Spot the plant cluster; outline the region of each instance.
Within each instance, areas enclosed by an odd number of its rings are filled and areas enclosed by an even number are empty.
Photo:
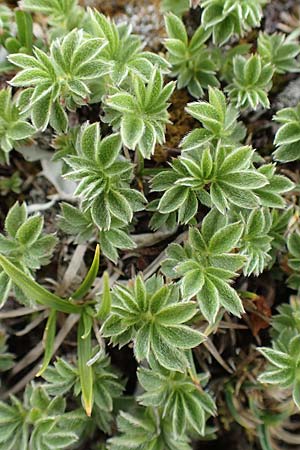
[[[270,108],[277,83],[286,74],[299,72],[299,34],[249,32],[261,26],[266,0],[245,0],[161,1],[165,27],[159,51],[145,50],[142,37],[133,33],[133,26],[115,20],[77,0],[21,0],[16,10],[0,5],[0,45],[4,55],[0,70],[8,84],[0,88],[0,164],[13,167],[9,175],[0,177],[0,194],[9,197],[1,212],[4,225],[0,238],[0,305],[9,321],[0,331],[0,371],[11,398],[0,402],[0,450],[69,450],[87,448],[118,450],[191,450],[199,440],[212,440],[235,420],[263,450],[273,450],[278,435],[289,444],[300,443],[286,431],[300,407],[300,250],[298,174],[280,164],[300,159],[300,106],[283,108],[275,113],[272,148],[261,148],[255,136],[253,111],[258,110],[258,117]],[[51,142],[52,159],[47,152],[50,175],[74,187],[71,196],[59,191],[45,206],[26,198],[28,186],[23,187],[22,157],[43,144],[44,136]],[[256,283],[268,285],[267,278],[294,291],[290,304],[282,303],[272,320],[269,299],[259,293]],[[18,345],[10,346],[10,331],[14,340],[40,327],[45,320],[43,339],[24,359],[15,362]],[[246,349],[238,343],[247,326],[256,337],[261,329],[270,327],[271,345],[263,336]],[[24,377],[30,382],[9,387],[12,378],[42,355],[42,360]],[[170,134],[186,117],[189,129],[179,130],[178,148],[171,147]],[[58,200],[60,209],[55,227],[48,227],[49,209]],[[196,25],[188,21],[190,7],[200,12]],[[214,370],[214,359],[226,371]],[[175,111],[185,94],[188,100]],[[63,275],[60,266],[71,262]],[[27,322],[23,331],[18,328],[23,319]],[[149,248],[159,242],[158,252]],[[77,258],[85,250],[85,258]]]

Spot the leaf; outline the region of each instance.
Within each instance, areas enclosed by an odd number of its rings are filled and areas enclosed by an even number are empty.
[[[293,399],[295,403],[299,410],[300,408],[300,380],[298,379],[296,379],[294,383],[293,390]]]
[[[18,202],[16,202],[9,211],[6,217],[5,222],[5,228],[7,232],[11,237],[15,237],[17,232],[20,227],[25,221],[27,217],[26,205],[23,202],[20,206]]]
[[[118,133],[116,133],[106,137],[101,141],[99,146],[98,149],[98,157],[100,162],[103,166],[105,168],[111,166],[111,165],[117,158],[120,152],[122,144],[120,136]]]
[[[29,298],[30,298],[38,303],[65,313],[80,313],[81,307],[71,303],[51,293],[45,289],[33,280],[26,274],[16,267],[15,265],[2,255],[0,253],[0,265],[7,274],[12,280],[25,294]]]
[[[164,306],[156,315],[156,320],[160,323],[164,325],[173,325],[183,323],[193,318],[196,312],[196,307],[195,303],[189,302],[179,304]]]
[[[92,264],[88,272],[83,281],[77,290],[71,295],[72,299],[77,300],[84,298],[84,296],[88,293],[92,286],[95,280],[98,273],[99,268],[100,254],[100,249],[99,244],[97,244]]]
[[[151,324],[148,322],[143,325],[138,331],[135,338],[134,343],[134,351],[135,357],[137,361],[141,361],[149,358],[150,346],[151,338],[150,333],[151,335]]]
[[[290,356],[280,351],[265,347],[262,347],[258,348],[259,352],[263,354],[264,357],[274,365],[279,368],[283,368],[283,369],[291,367],[292,362]]]
[[[25,222],[20,226],[16,234],[16,240],[17,238],[20,242],[20,243],[29,247],[30,246],[38,239],[42,231],[44,222],[43,218],[39,215],[34,215],[36,216],[31,217]]]
[[[219,301],[222,306],[228,311],[236,316],[240,317],[244,310],[241,300],[236,291],[231,287],[227,283],[220,279],[214,278],[213,282],[218,291]]]
[[[121,134],[122,140],[124,145],[130,149],[134,150],[142,136],[144,131],[144,121],[136,115],[131,114],[127,114],[122,118],[121,125]]]
[[[183,23],[177,16],[171,13],[168,13],[165,17],[165,24],[168,36],[171,38],[180,40],[185,44],[187,44],[188,39],[184,24]]]
[[[182,284],[182,294],[184,299],[188,299],[192,297],[198,293],[202,288],[204,283],[204,275],[200,268],[195,270],[190,271],[183,277]]]
[[[162,213],[166,214],[176,210],[177,209],[186,201],[188,194],[189,190],[187,188],[180,186],[173,186],[173,187],[166,191],[162,197],[159,203],[158,208]]]
[[[54,308],[50,313],[47,322],[44,333],[43,339],[44,353],[44,357],[42,365],[36,376],[39,377],[42,375],[47,368],[50,362],[53,355],[54,349],[54,345],[56,330],[56,320],[57,312]]]
[[[182,352],[181,352],[174,346],[169,345],[163,337],[157,332],[155,328],[152,328],[151,341],[151,348],[153,352],[156,359],[161,365],[169,370],[184,372],[184,369],[187,367],[188,363]]]
[[[207,278],[203,287],[200,293],[198,293],[197,297],[199,304],[200,309],[202,313],[209,323],[213,324],[216,318],[219,308],[219,296],[218,291],[214,284]]]
[[[16,122],[8,129],[7,135],[14,140],[20,140],[25,139],[31,136],[35,133],[35,128],[27,122],[25,121],[20,121],[20,120]]]
[[[167,327],[163,326],[156,326],[156,329],[161,336],[171,345],[175,344],[177,348],[182,349],[190,349],[196,347],[206,339],[206,336],[199,332],[189,327],[182,325],[178,325],[172,326]]]
[[[83,403],[87,416],[91,416],[93,405],[94,400],[93,385],[93,367],[88,365],[88,361],[92,358],[92,354],[91,333],[86,334],[85,323],[85,312],[83,312],[80,317],[78,328],[78,333],[77,341],[78,349],[78,368],[81,388],[82,394],[82,399]],[[92,327],[92,321],[89,317],[90,330]],[[83,338],[84,334],[88,335]]]
[[[226,226],[220,229],[214,234],[210,240],[209,245],[209,249],[212,254],[218,254],[225,253],[230,251],[237,245],[240,238],[243,232],[243,225],[238,222],[231,224]]]
[[[102,294],[100,307],[97,313],[96,317],[102,320],[105,320],[108,316],[111,310],[111,305],[112,301],[111,296],[109,281],[109,277],[108,272],[105,271],[103,275],[103,290]]]

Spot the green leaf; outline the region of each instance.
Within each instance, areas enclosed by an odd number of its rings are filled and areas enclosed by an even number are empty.
[[[50,313],[47,322],[44,333],[43,339],[44,353],[44,357],[42,365],[36,376],[39,377],[42,375],[47,368],[50,362],[53,355],[54,349],[54,345],[56,330],[56,320],[57,312],[54,308]]]
[[[88,293],[92,286],[95,280],[98,273],[99,268],[100,256],[100,248],[98,244],[97,244],[92,264],[85,278],[79,287],[71,296],[71,298],[75,300],[79,300],[81,299]]]
[[[218,291],[214,284],[207,278],[203,287],[201,291],[197,296],[198,301],[200,309],[202,313],[209,323],[214,323],[219,309],[220,304]]]
[[[27,246],[31,246],[39,237],[42,231],[44,222],[43,218],[39,215],[34,215],[36,216],[31,217],[19,227],[17,233],[16,232],[16,237],[20,242],[22,244]]]
[[[182,186],[173,186],[172,188],[165,192],[160,201],[158,207],[161,212],[165,214],[169,213],[176,210],[179,207],[186,201],[188,194],[188,189]]]
[[[6,217],[5,222],[5,228],[7,232],[11,237],[15,237],[19,228],[25,221],[27,217],[26,206],[23,202],[20,206],[18,202],[17,201],[9,211]]]
[[[26,274],[16,267],[15,265],[2,255],[0,255],[0,265],[2,268],[12,280],[25,294],[29,298],[30,298],[38,303],[65,313],[80,313],[81,307],[71,303],[51,293],[45,289],[33,280]]]
[[[112,302],[110,289],[109,278],[108,272],[105,271],[103,275],[103,290],[101,298],[101,304],[96,316],[98,318],[102,320],[105,320],[108,316],[111,310],[111,304]]]
[[[121,135],[124,145],[130,149],[134,150],[142,136],[144,131],[144,122],[141,118],[136,115],[132,114],[127,114],[122,118],[121,127]]]
[[[232,250],[237,244],[241,236],[243,231],[243,227],[241,223],[237,222],[226,226],[218,230],[211,239],[209,243],[209,249],[212,254],[226,253]]]
[[[82,312],[79,322],[78,329],[77,346],[78,344],[78,368],[81,388],[82,394],[82,399],[83,403],[87,416],[91,416],[94,401],[93,382],[93,368],[88,363],[92,356],[91,332],[87,333],[86,326],[86,313]],[[88,317],[89,327],[91,331],[92,325],[92,319]]]
[[[183,277],[182,284],[182,294],[184,299],[188,299],[192,297],[198,293],[202,288],[204,283],[204,275],[200,268],[195,270],[190,271]]]
[[[279,368],[283,368],[284,369],[290,367],[291,367],[292,363],[290,356],[280,351],[265,347],[261,347],[257,349],[263,354],[264,357],[274,365]]]

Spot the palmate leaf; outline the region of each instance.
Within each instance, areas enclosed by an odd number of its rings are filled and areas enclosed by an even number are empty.
[[[17,285],[22,289],[22,284],[21,279],[28,280],[28,287],[26,282],[27,288],[22,290],[25,291],[34,281],[30,279],[35,270],[39,269],[41,266],[46,265],[50,262],[57,240],[55,236],[43,234],[44,221],[42,215],[35,215],[28,218],[27,208],[25,203],[20,204],[16,203],[10,208],[5,220],[5,229],[6,235],[0,234],[0,256],[3,257],[1,267],[13,282],[15,287]],[[4,304],[11,286],[7,286],[3,277],[3,284],[1,287],[1,303]],[[30,295],[26,298],[30,299]],[[35,297],[30,300],[34,300]]]
[[[239,247],[239,243],[243,232],[243,225],[238,222],[226,225],[227,219],[223,217],[214,209],[203,220],[201,232],[195,228],[190,228],[188,241],[183,248],[177,244],[170,244],[167,250],[167,257],[162,265],[162,269],[165,274],[173,278],[180,278],[181,291],[184,298],[197,297],[199,307],[203,315],[209,322],[213,323],[220,308],[221,307],[235,315],[240,316],[243,311],[243,305],[236,291],[229,285],[237,274],[236,271],[240,269],[245,262],[245,257],[234,252],[235,247]]]
[[[261,56],[264,63],[271,63],[275,68],[275,72],[281,74],[288,72],[298,72],[300,68],[297,58],[300,52],[300,46],[296,39],[297,37],[297,33],[292,33],[287,37],[281,33],[275,33],[271,35],[266,33],[260,32],[258,39],[258,51]]]
[[[215,153],[209,148],[200,151],[196,149],[187,151],[171,164],[171,169],[155,176],[152,182],[152,191],[165,191],[158,205],[158,211],[166,215],[177,210],[181,223],[187,223],[196,215],[198,201],[210,207],[214,204],[223,215],[233,204],[241,208],[252,209],[256,208],[261,202],[258,196],[253,191],[260,187],[263,192],[265,186],[269,184],[267,177],[252,166],[251,161],[253,154],[251,147],[241,147],[234,150],[230,150],[219,146]],[[193,197],[196,207],[187,211],[185,207],[185,202],[189,195]]]
[[[163,57],[157,54],[143,51],[143,45],[140,37],[132,34],[132,27],[127,23],[116,24],[113,20],[105,16],[95,9],[88,9],[88,18],[86,28],[91,36],[103,39],[108,43],[101,51],[101,57],[110,67],[108,77],[113,86],[120,86],[133,74],[138,73],[145,82],[150,79],[155,66],[159,67],[162,72],[167,72],[170,66]]]
[[[0,163],[8,164],[9,160],[9,153],[13,148],[18,149],[18,144],[23,141],[34,135],[36,131],[34,127],[30,123],[26,121],[26,116],[24,116],[16,105],[16,97],[12,97],[12,92],[10,88],[0,90]]]
[[[212,29],[213,35],[213,40],[215,44],[223,45],[234,35],[242,36],[252,28],[258,27],[263,15],[262,6],[266,4],[268,0],[204,0],[200,3],[203,9],[202,18],[202,25],[207,29]]]
[[[26,449],[33,448],[37,450],[52,449],[69,449],[71,445],[78,441],[81,435],[85,425],[85,419],[83,414],[78,409],[71,412],[65,412],[66,406],[65,400],[61,397],[50,398],[42,387],[37,387],[33,385],[28,385],[25,390],[23,402],[14,397],[11,400],[11,405],[1,402],[0,407],[0,418],[1,422],[0,431],[0,448],[6,448],[10,450],[17,449]]]
[[[156,143],[164,144],[165,136],[165,127],[168,122],[168,116],[167,109],[169,105],[168,101],[175,87],[174,82],[170,82],[164,86],[162,72],[156,67],[152,72],[150,79],[146,84],[141,76],[137,74],[132,76],[132,81],[127,91],[120,89],[115,89],[114,93],[105,98],[105,105],[104,109],[106,113],[104,120],[112,124],[115,130],[120,130],[120,132],[123,144],[132,150],[138,149],[142,156],[149,159],[153,153]]]
[[[153,277],[145,283],[139,275],[132,286],[125,287],[121,285],[116,286],[112,292],[112,304],[111,311],[102,327],[103,336],[111,338],[112,343],[122,345],[133,341],[135,356],[138,361],[147,360],[152,356],[164,367],[173,370],[182,372],[189,364],[185,351],[198,345],[205,339],[205,335],[184,324],[194,317],[196,310],[196,305],[191,302],[180,303],[179,291],[176,285],[164,285],[161,277]]]
[[[259,54],[252,54],[248,59],[240,55],[236,56],[233,61],[233,79],[231,84],[226,89],[233,104],[237,107],[242,109],[251,108],[255,110],[260,105],[268,109],[270,105],[267,95],[272,86],[272,80],[274,69],[270,63],[265,64]]]
[[[175,372],[169,372],[154,364],[151,370],[150,369],[140,368],[138,372],[138,378],[141,385],[146,392],[138,397],[138,401],[145,406],[151,406],[161,408],[163,417],[167,417],[171,421],[173,434],[176,438],[184,436],[184,435],[190,427],[198,434],[203,436],[205,433],[205,425],[207,416],[215,415],[216,411],[216,407],[213,400],[210,395],[203,390],[200,384],[200,379],[192,381],[188,375]]]
[[[264,372],[259,377],[259,381],[263,383],[280,386],[284,388],[292,388],[292,397],[297,407],[300,408],[299,395],[299,378],[300,374],[299,369],[300,354],[299,350],[300,340],[299,330],[293,327],[288,328],[279,323],[280,316],[277,316],[277,323],[280,327],[281,331],[277,338],[272,341],[273,348],[264,347],[258,348],[259,352],[266,358],[269,364]]]
[[[218,87],[219,83],[215,75],[216,71],[216,66],[211,53],[207,48],[205,42],[210,38],[211,30],[205,30],[201,25],[197,30],[189,41],[183,21],[170,12],[165,18],[165,22],[168,38],[163,42],[168,52],[168,59],[172,67],[172,76],[177,78],[177,88],[180,89],[186,87],[191,95],[197,98],[203,96],[204,90],[209,87]]]
[[[93,364],[88,363],[93,373],[93,384],[94,400],[93,417],[101,416],[101,420],[97,422],[102,430],[108,433],[111,432],[110,427],[112,420],[112,412],[115,400],[121,397],[124,388],[123,383],[118,373],[111,365],[110,360],[103,352],[99,355],[94,349],[92,353],[93,356],[91,360]],[[64,359],[58,359],[53,366],[49,366],[42,375],[46,382],[45,387],[46,391],[51,395],[64,395],[73,393],[75,397],[79,396],[82,392],[79,374],[78,364],[72,364]]]
[[[188,437],[185,435],[175,438],[172,433],[170,421],[168,418],[164,418],[152,408],[139,408],[134,415],[121,411],[117,420],[118,429],[120,434],[114,437],[109,440],[109,450],[132,449],[136,449],[151,450],[155,449],[160,450],[191,450]]]
[[[180,144],[184,151],[195,148],[199,148],[210,143],[214,145],[228,145],[239,144],[243,139],[245,135],[245,131],[243,125],[237,121],[238,116],[238,112],[231,104],[227,104],[226,98],[222,91],[209,87],[209,102],[194,102],[187,105],[186,110],[191,116],[202,123],[203,128],[194,130],[185,137]]]
[[[67,117],[62,104],[70,110],[75,110],[77,106],[85,104],[90,94],[90,90],[88,86],[89,81],[100,77],[109,71],[107,65],[100,59],[99,54],[105,45],[102,39],[85,37],[82,30],[74,30],[60,39],[53,41],[50,47],[50,53],[48,54],[37,48],[34,49],[34,56],[15,54],[9,57],[11,62],[22,69],[10,82],[14,86],[28,88],[23,90],[19,98],[19,105],[22,110],[30,112],[32,121],[35,127],[44,131],[49,123],[58,132],[65,132],[68,124]]]
[[[274,116],[274,120],[281,124],[276,134],[274,142],[277,148],[273,155],[275,159],[283,162],[294,161],[300,158],[299,148],[300,138],[300,103],[297,107],[293,108],[285,108],[281,110]]]
[[[76,213],[71,208],[64,205],[65,225],[66,221],[72,223],[72,217],[76,216],[83,226],[91,218],[100,231],[112,230],[121,226],[127,225],[132,219],[134,212],[143,209],[144,197],[139,191],[130,188],[130,184],[133,174],[133,165],[120,156],[121,146],[121,136],[117,133],[107,136],[101,140],[99,123],[91,124],[87,123],[81,127],[76,146],[77,155],[66,156],[64,159],[70,170],[66,172],[65,177],[80,182],[74,194],[82,199],[81,209],[82,213]],[[113,235],[111,247],[122,248],[124,240],[124,247],[130,245],[131,241],[119,231],[115,230],[115,240]],[[109,241],[102,247],[110,254]],[[105,234],[101,240],[105,239]]]

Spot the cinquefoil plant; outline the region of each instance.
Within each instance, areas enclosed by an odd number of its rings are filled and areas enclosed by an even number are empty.
[[[191,131],[181,142],[181,147],[186,150],[198,148],[209,143],[214,146],[219,145],[226,146],[230,146],[241,143],[245,136],[245,129],[242,123],[237,120],[239,115],[238,110],[228,103],[224,94],[220,90],[209,87],[209,102],[200,102],[188,103],[186,110],[191,116],[198,120],[202,124],[202,128]]]
[[[208,393],[204,391],[201,385],[201,376],[199,375],[194,379],[187,375],[177,372],[171,372],[159,367],[156,363],[152,370],[144,368],[140,368],[138,372],[138,379],[141,385],[146,392],[138,397],[138,401],[145,406],[151,406],[159,409],[162,413],[162,417],[166,417],[172,422],[172,432],[176,438],[184,436],[191,429],[201,436],[205,435],[205,430],[206,418],[216,414],[216,407],[212,398]]]
[[[220,146],[214,151],[209,148],[186,151],[178,158],[172,162],[171,169],[162,172],[155,176],[152,183],[152,191],[165,192],[158,203],[158,209],[161,214],[168,214],[178,210],[178,222],[187,223],[197,214],[199,202],[210,207],[215,206],[223,215],[232,205],[247,209],[254,209],[260,205],[271,207],[284,207],[284,202],[281,193],[292,189],[293,185],[288,178],[275,174],[275,167],[271,165],[265,165],[256,170],[252,163],[254,152],[251,147],[246,146],[231,150]]]
[[[120,435],[116,436],[109,440],[109,450],[124,450],[128,449],[147,450],[191,450],[192,448],[189,444],[189,440],[186,435],[175,437],[171,431],[171,424],[169,418],[163,419],[154,408],[141,408],[136,411],[134,415],[122,411],[117,419],[118,430],[120,431]]]
[[[233,79],[231,84],[226,89],[229,93],[231,99],[234,104],[241,109],[250,108],[255,109],[260,105],[268,109],[270,105],[267,93],[268,93],[272,86],[272,79],[274,70],[272,65],[269,63],[264,63],[260,55],[256,54],[252,54],[248,59],[240,55],[235,57],[233,61]]]
[[[95,360],[92,366],[93,372],[94,394],[95,401],[94,410],[94,415],[98,425],[104,432],[109,433],[111,432],[112,413],[115,399],[120,397],[124,388],[122,384],[118,379],[118,374],[111,366],[109,358],[103,352],[100,354],[95,354]],[[58,359],[53,366],[49,366],[44,373],[43,377],[46,381],[43,388],[52,396],[64,395],[73,391],[77,398],[81,393],[81,384],[77,365],[70,363],[63,359]]]
[[[137,149],[144,158],[150,158],[154,151],[156,143],[164,144],[165,138],[165,128],[167,123],[169,123],[167,109],[169,105],[168,101],[175,87],[175,82],[170,82],[163,87],[163,77],[160,70],[156,67],[153,71],[149,82],[145,84],[143,78],[137,74],[132,76],[131,88],[127,90],[116,89],[113,94],[104,99],[106,115],[104,120],[112,125],[114,130],[120,130],[123,144],[131,150]]]
[[[43,388],[28,384],[22,401],[15,397],[11,397],[11,405],[0,401],[0,448],[8,450],[22,449],[27,450],[37,450],[68,449],[78,441],[81,434],[84,429],[86,420],[83,411],[78,409],[71,412],[65,412],[66,406],[65,400],[60,396],[51,399]]]
[[[203,10],[202,23],[205,28],[211,28],[213,32],[213,37],[214,43],[221,45],[225,43],[234,35],[242,36],[251,29],[259,26],[263,15],[262,7],[269,1],[267,0],[204,0],[200,3]]]
[[[0,233],[0,253],[4,255],[15,265],[28,274],[31,275],[43,265],[48,264],[50,260],[57,241],[56,236],[49,234],[43,234],[43,229],[44,221],[43,217],[37,214],[30,217],[28,215],[25,203],[19,204],[16,202],[7,215],[5,222],[5,226],[6,236]],[[12,282],[5,272],[0,271],[0,298],[1,306],[5,302],[12,286]],[[14,287],[19,299],[27,302],[31,299],[26,300],[15,285]]]
[[[257,43],[258,45],[258,53],[261,55],[263,63],[271,63],[275,68],[275,72],[281,74],[288,72],[298,72],[300,69],[299,61],[296,60],[300,52],[300,45],[295,39],[299,33],[292,33],[287,37],[281,33],[275,33],[271,35],[260,32]]]
[[[102,328],[103,337],[110,337],[112,343],[122,346],[133,340],[134,355],[138,362],[153,357],[164,367],[168,369],[183,372],[190,364],[186,351],[196,346],[205,339],[205,335],[185,324],[196,315],[196,304],[192,302],[182,302],[180,298],[179,287],[173,284],[167,285],[163,283],[163,278],[154,276],[145,282],[139,275],[128,287],[120,285],[115,286],[112,292],[113,301],[111,311]]]
[[[79,182],[74,195],[82,197],[82,202],[81,207],[83,212],[90,211],[93,220],[100,230],[109,230],[112,225],[112,220],[115,219],[126,225],[132,220],[133,212],[142,209],[145,199],[141,193],[134,189],[130,189],[130,184],[133,174],[133,166],[129,161],[124,158],[120,157],[121,145],[121,138],[119,133],[115,133],[100,140],[100,127],[98,122],[93,124],[87,123],[81,127],[81,131],[78,137],[77,155],[71,155],[65,158],[65,162],[69,165],[71,170],[64,175],[68,178]]]
[[[243,225],[238,222],[227,224],[227,219],[214,209],[203,220],[201,231],[195,228],[190,228],[188,241],[183,247],[178,244],[173,243],[168,246],[167,257],[162,265],[162,270],[167,276],[180,279],[181,292],[184,299],[189,299],[196,296],[201,313],[210,323],[214,322],[221,307],[239,317],[244,310],[242,303],[235,289],[230,286],[233,278],[237,276],[237,271],[242,268],[246,258],[236,253],[235,248],[237,247],[243,231]]]
[[[10,88],[0,90],[0,163],[9,163],[9,153],[13,148],[17,149],[21,142],[34,135],[35,129],[26,119],[27,115],[20,112],[19,108],[16,105],[17,97],[12,97],[12,93]]]
[[[211,34],[211,30],[206,30],[201,26],[197,29],[191,39],[189,40],[185,27],[182,21],[173,14],[169,13],[165,18],[165,22],[168,38],[163,42],[168,52],[168,59],[172,66],[172,76],[177,78],[177,88],[180,89],[186,87],[191,95],[197,98],[203,96],[204,90],[209,87],[218,87],[219,83],[215,75],[216,71],[216,67],[210,51],[205,44]]]
[[[101,52],[101,58],[110,65],[110,70],[109,74],[110,80],[106,80],[106,84],[110,82],[111,86],[120,85],[130,73],[138,73],[147,82],[150,78],[156,64],[162,71],[168,71],[169,66],[166,60],[159,55],[146,51],[142,51],[143,47],[140,37],[132,34],[132,27],[126,23],[116,25],[113,21],[97,11],[89,9],[89,19],[87,23],[86,29],[92,36],[104,39],[108,43]]]
[[[274,117],[275,121],[281,124],[276,134],[275,138],[274,143],[277,147],[276,151],[273,154],[274,158],[282,162],[286,162],[293,161],[300,159],[300,153],[299,149],[300,141],[300,102],[297,107],[293,108],[285,108],[277,112],[277,113]]]
[[[84,37],[83,30],[75,30],[64,36],[61,40],[57,39],[50,46],[50,56],[38,48],[34,48],[34,56],[18,54],[10,55],[9,61],[23,69],[9,82],[14,86],[28,88],[23,90],[19,100],[19,105],[23,111],[30,111],[32,121],[36,128],[45,130],[50,120],[50,124],[57,132],[66,131],[68,124],[68,120],[65,109],[74,110],[77,106],[85,104],[88,100],[91,92],[88,85],[91,80],[95,79],[108,72],[107,64],[97,57],[105,44],[102,39]]]

